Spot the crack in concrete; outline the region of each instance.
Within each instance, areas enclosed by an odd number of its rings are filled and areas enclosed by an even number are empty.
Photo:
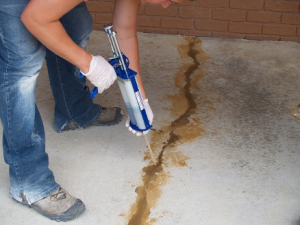
[[[200,64],[197,59],[197,55],[199,54],[199,50],[195,49],[195,45],[200,43],[200,39],[194,38],[185,38],[189,42],[187,54],[189,58],[193,61],[192,63],[185,72],[184,75],[185,84],[182,90],[184,94],[185,101],[187,102],[187,107],[185,111],[176,119],[172,122],[168,129],[154,130],[155,134],[159,135],[164,133],[167,130],[169,130],[168,137],[163,146],[158,156],[156,165],[149,165],[143,168],[143,176],[142,178],[143,184],[136,189],[137,195],[136,201],[131,208],[131,212],[133,212],[129,220],[128,225],[135,225],[150,224],[146,222],[149,218],[150,212],[151,207],[149,203],[151,193],[153,196],[153,189],[159,189],[164,182],[163,177],[168,177],[168,174],[164,172],[164,154],[166,149],[174,147],[182,138],[182,134],[175,132],[179,129],[186,126],[190,123],[190,119],[191,115],[195,114],[197,107],[194,97],[190,90],[192,86],[192,75],[198,68]],[[177,165],[179,165],[178,159],[177,159],[175,154],[173,154],[176,160]],[[181,165],[185,166],[187,164],[181,162]],[[156,195],[151,197],[157,198],[160,197]]]

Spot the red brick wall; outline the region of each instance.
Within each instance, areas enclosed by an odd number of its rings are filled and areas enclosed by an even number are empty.
[[[173,34],[213,37],[223,37],[244,39],[265,40],[275,40],[300,42],[300,0],[199,0],[191,1],[187,0],[184,4],[177,5],[173,5],[164,10],[161,6],[147,5],[141,5],[138,26],[138,31],[143,32]],[[114,0],[91,0],[86,2],[94,20],[94,29],[102,29],[103,25],[111,21]]]

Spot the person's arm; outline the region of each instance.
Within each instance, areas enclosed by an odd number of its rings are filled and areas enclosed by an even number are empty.
[[[129,67],[137,73],[137,80],[142,95],[145,100],[147,98],[143,85],[142,79],[140,74],[139,55],[139,49],[137,35],[137,23],[138,15],[140,4],[140,0],[115,0],[114,8],[113,13],[113,29],[117,32],[117,36],[118,42],[120,46],[121,51],[127,56],[130,62]]]
[[[67,34],[59,19],[82,1],[83,0],[31,0],[25,9],[21,17],[22,22],[33,35],[50,50],[79,68],[83,75],[85,75],[90,81],[93,84],[98,88],[98,93],[102,93],[106,89],[110,87],[116,79],[116,73],[112,66],[101,56],[93,56],[75,43]]]
[[[140,73],[139,56],[139,49],[137,35],[137,23],[138,15],[140,4],[140,0],[115,0],[113,15],[113,28],[117,33],[117,37],[119,45],[121,50],[128,58],[130,63],[129,67],[137,73],[136,77],[142,96],[144,100],[145,107],[150,124],[152,124],[153,118],[153,113],[150,106],[145,92]],[[129,117],[125,124],[131,132],[139,136],[143,134],[134,130],[129,126]],[[150,130],[142,132],[145,134]]]
[[[86,74],[89,70],[92,56],[87,52],[71,40],[59,20],[62,16],[68,12],[77,5],[83,1],[81,0],[31,0],[27,6],[22,14],[21,19],[24,24],[29,31],[42,43],[48,48],[55,53],[81,69]]]

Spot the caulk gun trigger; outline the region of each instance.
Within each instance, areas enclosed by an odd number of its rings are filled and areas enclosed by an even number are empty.
[[[93,100],[95,96],[98,92],[98,88],[96,87],[94,87],[90,94],[90,96]]]

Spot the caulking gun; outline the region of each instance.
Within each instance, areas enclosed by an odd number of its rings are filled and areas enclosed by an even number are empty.
[[[113,25],[110,23],[105,25],[104,26],[104,30],[107,34],[112,51],[113,55],[110,59],[109,63],[113,66],[117,75],[117,79],[120,90],[128,112],[130,119],[130,127],[134,130],[141,132],[149,130],[152,126],[149,121],[145,107],[144,101],[139,88],[136,78],[137,73],[129,68],[129,61],[127,57],[121,52],[116,36],[116,32],[112,29]],[[143,134],[148,146],[152,161],[156,164],[147,136]],[[91,98],[94,98],[98,92],[98,88],[95,86],[91,92]]]
[[[149,121],[145,107],[143,98],[140,91],[136,78],[137,73],[129,68],[129,61],[127,57],[121,52],[116,36],[116,32],[112,29],[113,25],[111,23],[104,25],[104,30],[108,37],[111,47],[113,55],[110,59],[109,63],[113,66],[116,72],[117,76],[117,81],[124,101],[130,118],[130,127],[137,131],[147,131],[152,127]]]
[[[113,66],[117,75],[117,79],[121,93],[127,109],[130,119],[130,127],[135,130],[140,132],[149,130],[152,126],[149,121],[145,108],[144,101],[141,94],[136,78],[137,73],[129,68],[129,61],[127,57],[122,53],[119,47],[116,36],[116,31],[112,30],[113,24],[109,23],[104,26],[104,30],[107,35],[112,49],[113,55],[110,59],[109,63]],[[90,95],[93,99],[98,92],[98,88],[94,87]],[[79,77],[84,77],[81,73]]]

